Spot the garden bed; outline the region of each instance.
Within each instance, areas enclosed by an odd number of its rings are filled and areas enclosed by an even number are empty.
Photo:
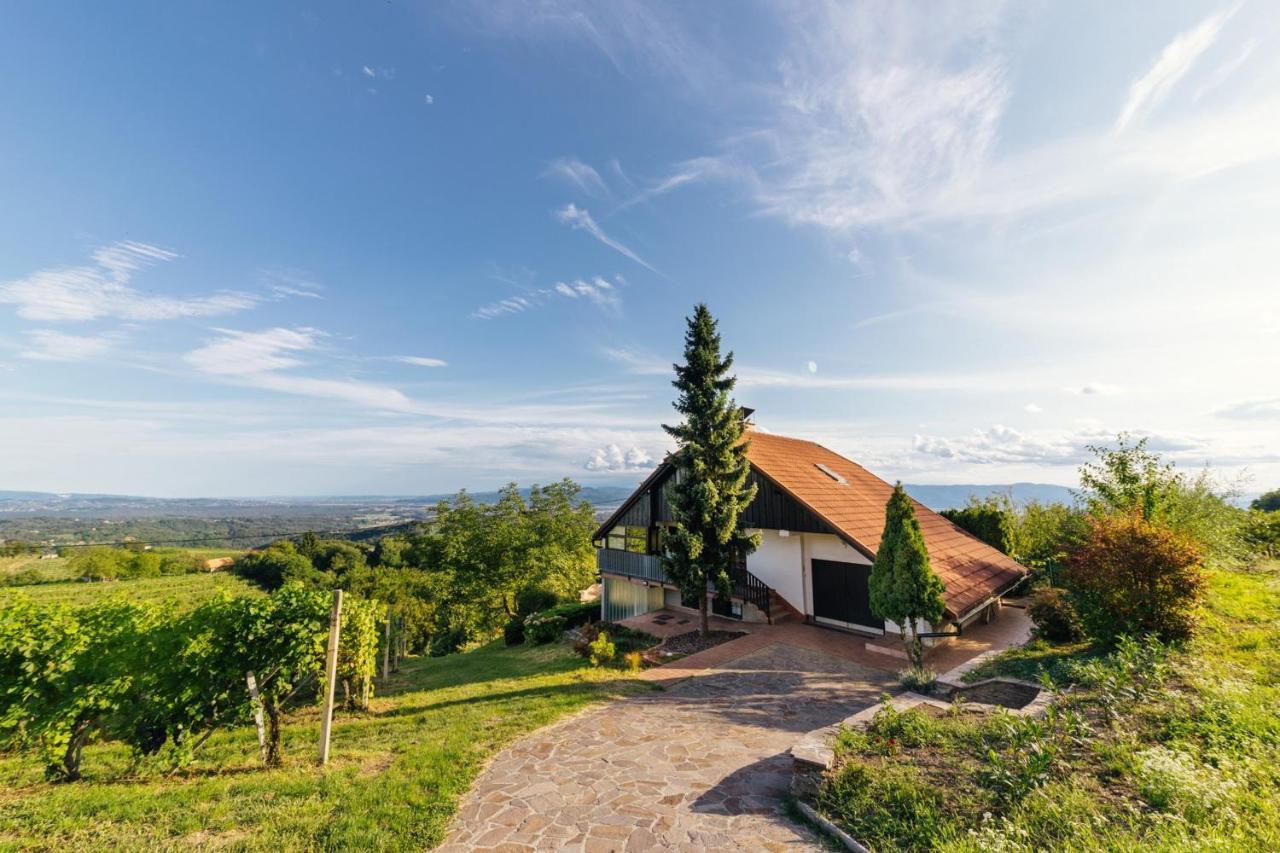
[[[665,662],[678,656],[682,657],[706,650],[746,635],[748,632],[719,630],[710,632],[705,636],[701,636],[697,630],[668,637],[653,651]]]

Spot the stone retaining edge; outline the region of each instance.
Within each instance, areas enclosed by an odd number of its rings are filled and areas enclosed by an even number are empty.
[[[829,835],[841,843],[846,849],[855,853],[872,853],[868,849],[850,836],[833,823],[821,815],[803,801],[796,801],[796,805],[803,815]]]

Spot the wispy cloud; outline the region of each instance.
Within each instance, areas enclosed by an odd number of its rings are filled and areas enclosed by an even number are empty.
[[[549,290],[541,289],[526,295],[517,295],[488,303],[476,309],[472,314],[472,318],[487,320],[493,319],[508,314],[515,314],[522,313],[542,303]]]
[[[16,305],[19,317],[47,322],[86,321],[108,318],[147,321],[226,314],[251,308],[261,300],[250,293],[226,291],[203,297],[181,298],[153,295],[133,289],[129,284],[136,273],[154,264],[171,261],[179,256],[174,252],[143,243],[124,241],[97,249],[92,253],[93,265],[51,268],[38,271],[24,278],[0,283],[0,303]]]
[[[605,347],[601,351],[606,358],[624,366],[629,373],[640,375],[666,375],[671,374],[673,369],[671,361],[665,361],[650,353],[623,347]]]
[[[574,203],[569,203],[563,208],[555,212],[556,219],[576,230],[583,230],[600,242],[638,264],[652,271],[661,275],[660,271],[619,241],[611,237],[601,229],[588,210],[578,208]]]
[[[1212,15],[1193,28],[1179,35],[1166,46],[1152,67],[1130,85],[1127,99],[1117,119],[1115,127],[1117,132],[1123,131],[1136,119],[1158,106],[1170,93],[1177,84],[1191,69],[1199,57],[1214,44],[1222,27],[1235,12],[1236,7]]]
[[[27,340],[27,347],[18,353],[19,357],[30,360],[64,362],[77,362],[93,360],[106,354],[120,341],[120,335],[113,333],[94,335],[72,335],[50,330],[32,330],[25,333]]]
[[[586,194],[598,198],[607,198],[610,194],[609,189],[595,168],[574,157],[562,157],[550,163],[544,172],[544,176],[550,176],[559,177]]]
[[[616,313],[620,308],[620,297],[616,285],[598,275],[589,281],[580,279],[569,282],[558,282],[554,288],[557,293],[571,299],[583,298],[605,309]]]
[[[323,299],[321,292],[324,288],[301,271],[287,268],[261,270],[259,277],[269,294],[276,299],[298,298]]]
[[[437,368],[447,366],[448,362],[442,359],[429,357],[409,356],[400,356],[395,359],[399,362],[416,366],[430,368]]]
[[[186,354],[182,359],[198,371],[238,385],[300,396],[340,400],[369,410],[422,414],[428,414],[426,408],[396,389],[378,384],[343,378],[312,377],[289,372],[306,364],[300,354],[316,349],[325,333],[311,328],[288,328],[279,327],[256,332],[217,329],[220,337]]]
[[[622,305],[620,288],[626,281],[619,275],[615,275],[612,282],[602,276],[594,276],[588,279],[577,279],[556,282],[552,287],[532,289],[522,294],[504,298],[484,305],[472,312],[472,318],[490,320],[506,315],[524,313],[557,298],[583,299],[614,315],[620,314]]]

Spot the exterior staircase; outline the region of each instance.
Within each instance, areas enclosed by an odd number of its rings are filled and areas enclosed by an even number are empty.
[[[769,611],[771,624],[777,624],[781,622],[792,622],[803,623],[805,619],[804,615],[774,590],[769,588]]]

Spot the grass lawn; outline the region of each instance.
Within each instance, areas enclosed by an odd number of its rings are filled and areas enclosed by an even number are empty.
[[[1005,715],[981,717],[961,712],[884,711],[865,732],[842,732],[837,742],[839,765],[824,781],[817,807],[876,850],[1280,850],[1280,564],[1272,563],[1248,570],[1213,570],[1201,631],[1187,647],[1171,650],[1140,643],[1108,654],[1083,644],[1056,646],[1038,641],[994,659],[971,677],[1005,676],[1051,679],[1061,691],[1057,707],[1042,721],[1025,721]]]
[[[264,594],[260,587],[226,571],[99,582],[68,581],[64,582],[0,588],[0,604],[9,596],[23,594],[40,603],[62,603],[76,606],[94,603],[108,596],[125,596],[132,600],[171,601],[184,608],[191,607],[224,591],[234,595],[257,595]]]
[[[0,848],[95,849],[117,846],[152,849],[228,846],[238,849],[420,849],[438,843],[458,801],[489,756],[521,735],[590,704],[650,686],[616,670],[591,669],[565,645],[504,647],[498,642],[472,652],[433,659],[409,659],[374,699],[368,713],[339,713],[334,730],[331,763],[325,771],[314,766],[320,713],[312,706],[292,714],[285,730],[286,766],[273,771],[261,768],[252,727],[215,735],[200,752],[194,765],[170,777],[160,767],[132,766],[128,750],[112,743],[86,749],[84,781],[57,786],[43,782],[39,765],[29,756],[0,756]]]

